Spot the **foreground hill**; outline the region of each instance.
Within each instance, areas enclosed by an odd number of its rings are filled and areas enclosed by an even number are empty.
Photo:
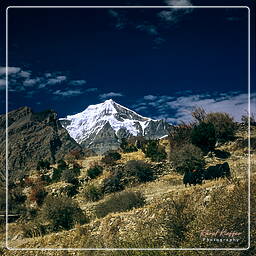
[[[203,248],[207,247],[214,248],[222,247],[229,248],[247,248],[248,202],[248,150],[246,142],[247,134],[246,130],[236,133],[236,139],[220,146],[217,150],[227,151],[231,154],[228,158],[222,159],[215,155],[205,156],[207,165],[210,166],[227,161],[231,169],[232,179],[207,180],[201,185],[186,187],[182,184],[182,176],[174,171],[169,163],[152,163],[152,168],[157,170],[156,179],[145,183],[136,183],[125,188],[124,192],[140,192],[145,197],[145,204],[141,206],[127,211],[111,212],[102,217],[96,214],[99,206],[106,205],[115,194],[109,194],[95,202],[89,202],[84,195],[84,189],[88,186],[97,186],[103,183],[104,179],[112,175],[113,171],[111,167],[106,168],[101,175],[84,183],[78,193],[73,197],[90,219],[90,223],[77,225],[71,230],[53,233],[40,236],[35,228],[35,237],[25,238],[20,236],[24,223],[11,223],[9,227],[10,237],[9,246],[21,248],[40,248],[44,247],[53,248],[86,248],[90,247],[101,248],[115,248],[119,247],[134,248]],[[3,250],[3,255],[13,256],[30,255],[122,255],[126,256],[131,255],[215,255],[242,256],[247,255],[251,256],[255,255],[255,219],[256,191],[255,146],[256,130],[252,131],[251,164],[251,228],[252,242],[250,250],[244,251],[161,251],[89,251],[51,252],[25,251],[9,251]],[[236,240],[226,241],[204,241],[202,235],[203,231],[215,232],[219,231],[236,232]],[[122,154],[122,158],[116,162],[118,169],[129,160],[135,159],[150,162],[141,151]],[[81,181],[86,177],[88,169],[94,161],[100,161],[100,156],[77,160],[83,167],[79,177]],[[57,190],[67,186],[64,181],[47,186],[49,192],[53,189]]]
[[[111,149],[117,149],[119,146],[122,138],[126,138],[132,136],[143,136],[147,139],[158,139],[168,134],[168,130],[169,124],[162,120],[154,120],[150,118],[144,117],[110,99],[102,103],[94,105],[91,105],[82,112],[74,115],[70,115],[65,118],[60,118],[61,125],[66,128],[72,138],[73,138],[80,144],[93,150],[98,153],[103,153]]]

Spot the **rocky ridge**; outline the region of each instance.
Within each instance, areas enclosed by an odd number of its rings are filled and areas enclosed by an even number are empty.
[[[9,174],[19,171],[24,171],[27,169],[34,168],[39,160],[48,160],[51,164],[62,158],[72,149],[80,149],[81,147],[71,138],[66,130],[61,126],[56,114],[53,110],[49,110],[35,114],[30,107],[22,107],[8,113],[8,166]],[[5,171],[5,160],[6,156],[5,152],[6,142],[6,132],[5,128],[6,118],[6,114],[0,116],[0,169]]]

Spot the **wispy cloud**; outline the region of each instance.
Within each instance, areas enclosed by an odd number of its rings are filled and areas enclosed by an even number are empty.
[[[68,97],[77,96],[83,94],[84,92],[78,89],[79,90],[68,90],[64,91],[58,90],[52,93],[55,95],[58,95],[64,97]]]
[[[103,100],[110,98],[117,97],[121,97],[124,95],[122,93],[110,92],[108,93],[100,94],[99,97],[102,101]]]
[[[144,96],[145,101],[146,100],[151,100],[149,101],[157,99],[157,96],[151,95],[148,95]]]
[[[8,67],[8,90],[11,92],[22,92],[26,95],[23,96],[30,98],[33,95],[43,90],[46,93],[60,96],[65,97],[77,96],[86,92],[92,92],[97,90],[97,88],[83,88],[87,81],[80,79],[82,80],[73,80],[68,77],[62,72],[49,72],[41,74],[35,74],[30,70],[24,70],[19,67]],[[0,67],[0,90],[4,90],[6,83],[6,67]],[[70,88],[71,86],[76,88],[77,89]],[[61,85],[63,89],[59,89]]]
[[[84,80],[72,80],[74,81],[70,81],[69,84],[71,85],[78,86],[86,84],[86,81]]]
[[[98,90],[98,88],[90,88],[86,89],[86,92],[94,92]]]
[[[172,24],[177,22],[185,15],[192,12],[194,10],[191,8],[168,8],[168,9],[161,11],[157,14],[159,18],[163,21],[168,24]],[[192,6],[192,3],[188,0],[166,0],[165,3],[169,6],[174,6],[181,7]]]
[[[144,10],[137,9],[137,11],[143,13],[140,18],[139,14],[136,18],[129,13],[132,13],[128,10],[112,9],[108,10],[109,15],[111,16],[114,21],[114,27],[120,30],[127,28],[131,28],[142,32],[147,34],[152,37],[152,41],[155,46],[158,46],[166,41],[162,35],[163,30],[166,29],[166,25],[170,25],[178,22],[185,15],[193,11],[191,8],[167,8],[161,11],[156,11],[153,17],[151,14],[147,17]],[[168,6],[181,6],[183,7],[188,6],[192,6],[191,0],[164,0],[163,3]],[[152,20],[155,20],[153,24]],[[155,47],[153,48],[159,48]]]
[[[143,97],[138,104],[136,104],[133,106],[136,111],[144,111],[153,108],[155,115],[153,118],[158,119],[164,119],[172,123],[177,123],[183,121],[187,122],[192,120],[191,111],[196,107],[202,107],[208,112],[226,112],[235,118],[236,121],[240,121],[242,115],[245,114],[248,109],[248,95],[249,94],[235,91],[232,91],[223,93],[217,92],[197,94],[193,94],[188,92],[189,91],[184,91],[184,96],[179,92],[180,96],[172,97],[174,96],[158,96],[148,95]],[[251,93],[251,112],[256,113],[255,102],[256,104],[256,93]]]

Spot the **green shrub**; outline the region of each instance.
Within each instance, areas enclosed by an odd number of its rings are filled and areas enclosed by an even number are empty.
[[[206,122],[209,123],[213,124],[215,129],[216,135],[216,139],[219,141],[227,141],[233,139],[236,128],[233,117],[226,113],[216,112],[215,113],[211,113],[207,114],[206,118]]]
[[[54,182],[52,183],[57,182],[60,180],[62,173],[62,169],[58,169],[54,168],[53,170],[52,179],[51,177],[51,182]]]
[[[39,162],[38,160],[37,166],[37,170],[49,170],[50,168],[50,162],[46,160],[40,160]]]
[[[68,197],[72,197],[76,195],[76,193],[77,195],[79,191],[78,190],[78,186],[76,185],[71,185],[73,186],[68,186],[66,192]]]
[[[201,169],[204,167],[205,163],[201,149],[191,144],[187,144],[182,147],[177,147],[173,149],[170,153],[170,162],[171,160],[173,166],[176,170],[178,172],[183,174],[183,173],[194,170],[195,169]]]
[[[84,196],[87,199],[85,200],[92,201],[96,201],[100,200],[103,196],[101,190],[95,186],[93,185],[89,185],[86,187],[85,188],[83,192]]]
[[[113,195],[104,202],[96,206],[96,213],[97,217],[103,217],[107,215],[108,213],[121,212],[127,211],[132,209],[133,208],[140,207],[144,205],[145,204],[145,200],[142,194],[138,192],[126,191],[122,191],[124,192],[120,192]]]
[[[36,202],[38,206],[41,206],[43,204],[44,200],[47,195],[47,193],[42,184],[39,183],[32,186],[31,191],[29,197],[30,201],[35,202]]]
[[[103,170],[103,167],[99,165],[96,165],[92,166],[92,167],[88,169],[87,174],[91,179],[93,179],[97,177],[102,174]]]
[[[115,172],[111,174],[108,178],[104,179],[102,187],[102,192],[105,194],[120,191],[124,189],[124,185],[122,184],[121,179],[123,175],[120,171],[115,171]]]
[[[157,140],[149,140],[148,142],[143,149],[142,149],[146,157],[148,157],[153,161],[157,162],[162,161],[166,159],[167,155],[163,146],[159,145],[159,141]]]
[[[87,219],[85,215],[76,202],[74,201],[70,198],[65,196],[59,197],[48,196],[47,198],[46,198],[40,213],[43,220],[49,222],[55,231],[63,229],[69,229],[71,228],[77,223],[83,224],[87,222]]]
[[[22,232],[23,237],[28,238],[36,237],[45,235],[47,233],[46,230],[46,226],[42,224],[39,220],[35,220],[28,222],[24,224],[21,226]]]
[[[203,123],[200,123],[192,129],[191,136],[191,142],[196,146],[202,149],[204,153],[214,149],[216,142],[216,138],[214,125],[211,123],[207,123],[201,122]]]
[[[64,170],[68,168],[68,166],[65,161],[61,159],[61,161],[60,159],[57,163],[57,169],[62,170]]]
[[[179,146],[183,144],[191,143],[191,133],[194,125],[192,124],[187,124],[183,123],[175,126],[171,126],[170,129],[168,138],[169,138],[170,145],[170,149],[175,148],[173,147]]]
[[[76,173],[74,173],[72,169],[65,169],[67,170],[63,170],[61,175],[61,179],[62,181],[76,185],[78,184],[78,181],[76,177],[77,177]]]
[[[127,162],[125,166],[125,170],[128,175],[129,176],[133,176],[137,177],[140,182],[144,182],[151,181],[154,179],[154,174],[152,169],[150,165],[141,160],[131,160]]]
[[[113,165],[117,162],[116,161],[121,159],[121,157],[120,153],[119,153],[115,151],[109,151],[107,152],[106,152],[104,156],[101,161],[102,161],[103,164],[109,165]]]
[[[120,143],[120,148],[121,148],[123,152],[127,153],[131,152],[135,152],[139,150],[138,149],[134,144],[127,142],[129,141],[125,138],[122,138],[121,145]]]

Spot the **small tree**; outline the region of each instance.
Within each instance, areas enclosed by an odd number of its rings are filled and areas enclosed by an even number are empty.
[[[153,171],[150,165],[140,160],[131,160],[126,163],[125,168],[127,174],[133,176],[137,177],[140,182],[144,182],[151,181],[154,179]]]
[[[89,185],[84,189],[83,193],[86,199],[86,200],[91,201],[97,201],[101,199],[103,195],[102,194],[101,190],[95,186],[93,185]]]
[[[214,149],[216,142],[216,138],[214,125],[211,123],[207,123],[201,122],[203,123],[200,123],[196,126],[193,129],[191,133],[191,138],[192,144],[193,144],[200,148],[205,152],[207,152]]]
[[[73,170],[67,169],[62,171],[61,180],[66,181],[64,182],[70,183],[76,185],[78,185],[79,182],[78,181],[76,177],[77,177],[76,173],[73,172]]]
[[[36,202],[37,205],[40,206],[42,205],[47,194],[46,190],[44,189],[42,185],[38,184],[34,186],[31,189],[31,191],[29,197],[30,201],[35,202]]]
[[[196,121],[200,123],[205,121],[206,120],[207,114],[205,110],[201,107],[196,107],[192,112],[191,114],[192,116]]]
[[[216,113],[211,113],[207,114],[206,121],[208,123],[209,123],[213,124],[215,129],[216,135],[216,139],[219,141],[227,141],[231,139],[233,139],[236,127],[235,126],[234,119],[228,114],[227,113],[215,112]]]
[[[59,197],[48,196],[45,200],[41,212],[41,217],[46,221],[50,222],[54,230],[66,229],[70,229],[71,228],[77,223],[83,224],[87,222],[88,221],[85,215],[77,203],[70,198],[65,196]]]
[[[50,168],[50,162],[47,160],[39,160],[37,164],[37,170],[49,170]]]
[[[99,165],[95,165],[91,167],[90,167],[87,172],[87,175],[92,179],[96,178],[97,177],[102,174],[103,170],[103,167]]]
[[[57,168],[60,170],[64,170],[68,168],[68,166],[64,160],[62,159],[58,161],[57,164]]]
[[[106,152],[104,157],[101,159],[103,160],[101,160],[103,164],[109,165],[113,165],[117,162],[116,161],[121,159],[121,157],[120,153],[119,153],[116,151],[110,151]]]
[[[120,191],[124,189],[124,185],[122,184],[121,179],[123,176],[123,175],[120,171],[116,171],[108,177],[109,178],[104,179],[102,187],[102,192],[105,194]]]
[[[123,152],[127,153],[131,152],[135,152],[138,151],[137,147],[132,143],[127,140],[126,138],[122,138],[122,143],[121,141],[120,148],[121,148]]]
[[[146,157],[148,157],[153,161],[157,162],[162,161],[166,159],[167,155],[163,146],[159,145],[159,141],[157,140],[149,140],[147,144],[143,150],[144,153]]]
[[[187,144],[183,146],[175,148],[170,152],[170,161],[172,162],[173,166],[176,170],[178,172],[182,174],[193,170],[195,169],[199,170],[205,167],[205,163],[201,149],[191,144]]]
[[[191,133],[194,126],[194,124],[188,124],[182,123],[180,124],[175,126],[171,126],[169,132],[169,136],[170,147],[171,149],[182,144],[192,143],[191,142]]]

